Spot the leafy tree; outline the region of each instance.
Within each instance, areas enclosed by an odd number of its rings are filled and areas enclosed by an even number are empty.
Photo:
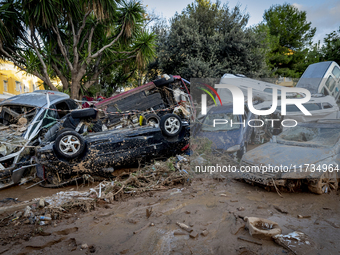
[[[316,31],[316,28],[312,28],[311,23],[306,20],[306,11],[300,11],[295,7],[287,3],[280,5],[273,5],[267,10],[265,12],[263,16],[264,22],[269,29],[270,36],[273,36],[278,39],[278,43],[272,46],[267,60],[270,67],[275,70],[275,73],[279,75],[295,77],[299,77],[308,65],[308,62],[305,57],[308,53],[308,46],[312,45],[312,39]]]
[[[324,39],[324,44],[321,49],[322,55],[322,59],[326,61],[334,61],[340,64],[340,26],[338,30],[339,31],[334,31],[329,34],[326,34],[326,36]]]
[[[170,21],[170,27],[163,26],[159,26],[154,30],[158,34],[157,49],[157,57],[152,67],[155,70],[161,70],[166,73],[177,74],[187,78],[220,77],[225,73],[237,73],[254,76],[262,74],[265,67],[264,56],[259,49],[262,45],[258,35],[251,29],[245,28],[249,19],[249,15],[242,12],[238,5],[231,9],[226,5],[221,6],[219,2],[212,3],[208,0],[198,0],[190,4],[183,10],[181,14],[176,14]]]
[[[94,84],[120,72],[121,68],[127,66],[135,68],[141,68],[153,57],[155,36],[144,29],[145,17],[145,11],[140,2],[134,1],[129,2],[114,0],[87,0],[3,0],[0,4],[0,57],[10,60],[19,68],[40,78],[51,90],[57,90],[51,82],[51,78],[59,78],[63,85],[63,90],[70,92],[72,98],[79,98],[81,91],[86,91]]]

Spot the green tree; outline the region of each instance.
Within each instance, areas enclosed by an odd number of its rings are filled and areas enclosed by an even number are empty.
[[[326,61],[334,61],[340,64],[340,26],[339,29],[336,31],[331,32],[330,34],[326,34],[326,36],[324,39],[324,44],[321,49],[322,59]]]
[[[295,7],[287,3],[280,5],[273,5],[263,14],[264,22],[268,27],[270,35],[278,39],[278,44],[272,45],[270,52],[267,59],[268,65],[275,70],[275,74],[279,75],[295,77],[299,77],[308,65],[308,61],[306,59],[306,55],[309,53],[308,46],[312,45],[312,39],[316,31],[316,28],[312,28],[311,23],[306,20],[306,11],[300,11]]]
[[[40,78],[51,90],[57,90],[51,82],[52,78],[59,78],[63,85],[63,90],[70,92],[72,98],[79,98],[81,92],[89,89],[92,85],[113,75],[111,70],[119,70],[122,66],[131,65],[138,68],[144,66],[154,55],[154,44],[155,36],[144,29],[145,17],[145,11],[140,2],[134,1],[129,2],[114,0],[43,0],[39,1],[31,0],[3,0],[0,4],[0,57],[10,60],[19,68]]]
[[[157,28],[155,32],[159,35],[157,43],[157,56],[156,61],[152,67],[156,70],[161,70],[166,73],[177,74],[187,78],[221,77],[225,73],[231,73],[255,76],[262,74],[265,67],[264,56],[259,49],[262,46],[258,36],[252,29],[246,28],[249,16],[241,11],[239,6],[235,6],[232,10],[226,5],[221,6],[219,2],[212,3],[208,0],[198,0],[190,4],[183,10],[181,14],[176,14],[170,21],[170,27],[162,26]]]

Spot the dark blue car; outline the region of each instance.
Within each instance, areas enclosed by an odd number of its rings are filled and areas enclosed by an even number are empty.
[[[193,135],[196,137],[205,137],[213,142],[213,149],[217,152],[234,154],[237,158],[241,158],[247,150],[247,146],[251,139],[254,128],[248,126],[248,121],[252,119],[256,119],[255,115],[251,113],[245,104],[245,115],[233,115],[233,104],[231,103],[221,106],[212,107],[205,116],[200,119],[200,123],[196,125]]]

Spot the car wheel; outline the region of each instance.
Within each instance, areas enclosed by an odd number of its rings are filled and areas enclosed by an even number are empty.
[[[179,134],[182,128],[182,123],[180,117],[179,117],[175,114],[165,114],[161,119],[160,123],[160,127],[164,135],[171,137],[175,136]]]
[[[143,119],[143,125],[146,125],[150,123],[154,124],[158,124],[160,123],[160,119],[158,115],[154,114],[147,114]]]
[[[337,177],[336,172],[330,172],[326,171],[328,172],[323,173],[320,178],[312,180],[309,181],[308,187],[310,191],[314,193],[319,194],[329,193],[333,191],[337,191],[338,187],[338,181]]]
[[[54,144],[54,148],[57,153],[61,156],[67,159],[72,159],[78,157],[84,151],[85,147],[85,142],[82,136],[76,132],[74,131],[69,131],[69,130],[60,134],[56,139]]]
[[[240,160],[241,159],[243,155],[247,152],[247,144],[243,144],[245,145],[241,148],[242,149],[237,152],[237,156]]]

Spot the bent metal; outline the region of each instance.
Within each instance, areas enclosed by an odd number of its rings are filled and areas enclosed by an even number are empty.
[[[274,127],[274,122],[276,121],[280,121],[279,119],[263,119],[265,120],[259,119],[252,119],[247,122],[247,125],[251,127],[258,128],[264,126],[265,122],[271,122],[271,127]],[[224,125],[230,123],[230,127],[232,127],[234,125],[243,125],[244,128],[246,124],[246,122],[245,120],[241,122],[233,122],[233,120],[221,119],[214,119],[213,123],[213,127],[215,127],[215,125]],[[294,127],[298,124],[296,120],[292,119],[285,119],[281,121],[281,124],[284,127]],[[286,124],[293,122],[294,122],[294,124]],[[257,122],[258,124],[255,123]]]

